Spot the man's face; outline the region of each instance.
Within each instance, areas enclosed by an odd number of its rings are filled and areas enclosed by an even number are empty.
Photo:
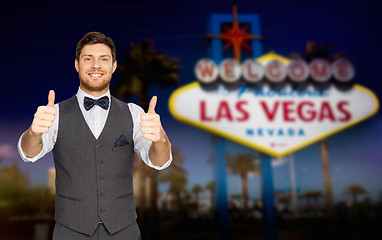
[[[95,96],[99,96],[105,93],[109,88],[110,81],[113,74],[115,70],[117,65],[116,60],[113,64],[112,57],[110,48],[107,45],[99,43],[101,44],[96,44],[88,45],[84,46],[82,50],[78,60],[75,60],[75,68],[79,74],[80,82],[80,86],[83,91],[87,93]]]

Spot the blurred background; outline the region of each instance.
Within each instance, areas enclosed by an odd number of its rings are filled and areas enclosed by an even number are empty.
[[[380,27],[382,23],[382,2],[373,0],[323,1],[282,0],[260,1],[241,0],[132,1],[80,1],[68,0],[46,1],[25,1],[15,0],[0,4],[1,31],[0,46],[3,55],[0,59],[2,93],[0,97],[2,109],[0,115],[0,239],[50,239],[53,229],[55,171],[51,152],[35,163],[24,163],[19,156],[16,146],[20,136],[30,125],[37,107],[46,104],[49,89],[55,90],[57,103],[77,93],[79,85],[78,75],[74,68],[75,46],[86,32],[99,31],[112,38],[116,44],[118,68],[111,82],[112,93],[123,101],[137,103],[146,110],[149,99],[155,94],[159,97],[156,110],[172,143],[174,160],[170,168],[159,172],[148,168],[138,158],[135,165],[134,184],[139,224],[143,239],[219,239],[219,227],[214,200],[215,184],[215,135],[177,121],[171,115],[168,108],[168,99],[177,88],[195,81],[194,66],[199,59],[208,57],[207,24],[212,13],[232,13],[233,5],[237,6],[239,14],[259,14],[261,31],[266,38],[262,43],[264,53],[274,50],[285,57],[306,56],[308,43],[313,44],[316,55],[329,58],[339,53],[345,54],[354,65],[356,72],[354,82],[370,89],[381,99],[382,95]],[[370,119],[281,159],[271,159],[275,198],[277,239],[380,239],[382,235],[382,114],[379,112]],[[263,209],[261,175],[258,152],[227,140],[227,179],[229,223],[226,239],[266,239]],[[333,194],[333,207],[328,210],[325,182],[328,178],[323,172],[323,158],[329,159],[330,183]],[[295,182],[296,196],[292,195],[292,182]]]

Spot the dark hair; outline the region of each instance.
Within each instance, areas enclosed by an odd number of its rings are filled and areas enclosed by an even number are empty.
[[[101,43],[106,45],[107,46],[111,49],[113,63],[116,59],[116,48],[112,39],[108,37],[106,37],[103,33],[97,32],[90,32],[86,34],[85,34],[83,38],[79,41],[76,47],[76,58],[79,62],[79,58],[82,50],[84,46],[89,45]]]

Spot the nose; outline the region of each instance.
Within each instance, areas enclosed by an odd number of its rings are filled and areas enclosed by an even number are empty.
[[[95,60],[92,67],[95,69],[99,69],[100,67],[98,60]]]

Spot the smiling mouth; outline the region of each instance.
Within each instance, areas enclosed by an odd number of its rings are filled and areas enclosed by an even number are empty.
[[[104,74],[100,73],[91,73],[87,75],[91,76],[89,77],[95,78],[99,78]]]

